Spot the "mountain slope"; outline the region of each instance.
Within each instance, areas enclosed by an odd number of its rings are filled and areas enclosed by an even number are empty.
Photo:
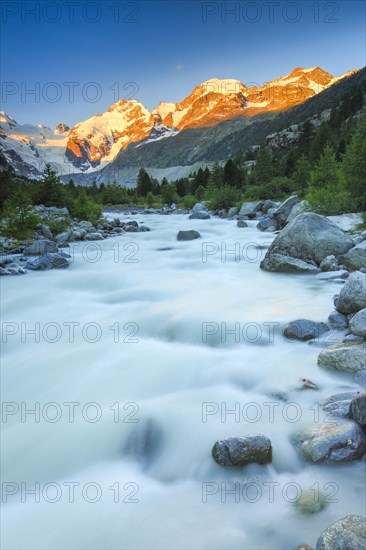
[[[366,93],[366,70],[365,68],[344,79],[340,80],[314,97],[301,104],[279,113],[265,113],[251,118],[239,117],[208,128],[191,128],[179,133],[160,142],[142,143],[137,147],[132,143],[125,151],[120,152],[116,159],[97,174],[96,182],[118,181],[124,184],[124,176],[129,173],[129,181],[131,172],[137,173],[139,167],[143,166],[153,175],[162,177],[169,174],[174,173],[174,167],[179,175],[187,175],[197,163],[204,164],[218,160],[224,161],[247,149],[251,145],[263,143],[268,135],[278,132],[292,125],[301,123],[307,119],[315,116],[319,116],[327,110],[338,105],[342,97],[350,93],[355,86],[363,86]],[[182,172],[182,167],[187,167]]]
[[[130,163],[135,157],[135,162],[145,154],[145,145],[149,145],[148,159],[152,166],[187,164],[206,159],[206,151],[213,147],[213,154],[229,155],[231,150],[229,145],[232,133],[273,117],[275,113],[285,112],[292,107],[318,95],[358,71],[351,71],[337,78],[318,67],[307,69],[299,67],[284,77],[280,77],[261,86],[256,85],[248,87],[234,79],[211,79],[197,86],[181,103],[162,102],[151,112],[136,100],[120,100],[103,113],[93,116],[69,129],[65,124],[59,124],[54,131],[44,126],[18,125],[15,120],[3,113],[0,119],[0,152],[5,160],[11,164],[18,173],[31,177],[40,177],[46,163],[51,163],[58,173],[80,180],[88,174],[85,181],[99,178],[98,172],[121,155]],[[123,181],[123,176],[117,173],[116,181]],[[131,154],[131,148],[139,149],[139,153]],[[228,136],[226,145],[219,140]],[[146,161],[138,160],[140,164],[146,165]],[[154,160],[155,143],[157,156]],[[221,126],[227,121],[230,126]],[[199,135],[199,143],[194,143]],[[114,170],[118,162],[109,170]],[[219,124],[220,130],[214,130]],[[129,151],[125,157],[123,151]],[[187,143],[192,138],[193,143]]]

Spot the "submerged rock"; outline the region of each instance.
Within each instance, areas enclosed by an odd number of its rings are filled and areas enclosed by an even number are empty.
[[[365,550],[366,546],[366,518],[361,516],[350,515],[336,521],[323,531],[317,541],[316,550]]]
[[[329,331],[329,327],[326,323],[313,321],[304,319],[300,319],[298,320],[292,321],[286,325],[283,332],[284,336],[291,339],[304,340],[308,340],[318,338],[323,334]]]
[[[350,421],[343,424],[326,424],[312,427],[299,433],[295,437],[295,443],[306,461],[316,463],[325,463],[330,464],[347,462],[355,460],[361,457],[366,448],[366,443],[365,436],[362,429],[356,422]]]
[[[177,240],[182,241],[187,241],[196,239],[201,237],[200,233],[198,231],[192,230],[181,231],[183,230],[179,231],[177,236]]]
[[[153,458],[159,450],[162,440],[162,434],[160,429],[151,418],[140,422],[134,426],[124,446],[122,451],[124,455],[134,460],[145,463]]]
[[[266,436],[260,435],[249,435],[243,438],[237,437],[232,437],[225,440],[220,440],[215,443],[212,449],[212,455],[215,461],[222,466],[227,467],[242,467],[248,464],[253,463],[266,464],[272,462],[272,448],[270,440]]]
[[[309,490],[302,493],[298,500],[294,504],[295,508],[302,514],[313,514],[318,512],[325,508],[327,502],[326,497],[322,494],[318,492]]]
[[[237,227],[240,228],[244,228],[248,227],[248,224],[243,220],[238,220],[237,223]]]

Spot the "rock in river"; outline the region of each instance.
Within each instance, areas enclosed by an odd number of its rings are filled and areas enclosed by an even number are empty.
[[[261,264],[261,268],[270,271],[279,271],[276,260],[276,255],[281,255],[300,260],[307,263],[315,262],[318,266],[328,255],[333,255],[337,256],[346,253],[353,245],[353,241],[348,235],[329,221],[326,217],[310,212],[298,216],[281,231],[271,245],[264,259]]]
[[[355,313],[362,309],[366,309],[366,274],[356,271],[350,275],[342,288],[335,308],[340,312],[346,314]]]
[[[325,424],[309,428],[295,435],[295,444],[299,446],[299,450],[306,461],[314,463],[327,463],[327,464],[348,462],[360,458],[366,449],[366,442],[364,432],[356,422],[348,421],[342,424]]]
[[[365,368],[366,352],[366,344],[362,343],[346,342],[348,343],[336,344],[331,346],[321,351],[318,357],[318,366],[320,367],[348,372],[356,372]]]
[[[220,440],[215,443],[212,449],[212,455],[215,461],[222,466],[227,467],[242,467],[250,463],[256,463],[263,464],[270,463],[272,459],[272,449],[271,442],[266,436],[260,435],[249,435],[243,438],[237,437],[232,437],[225,440]]]
[[[285,326],[283,333],[285,337],[292,339],[304,340],[308,340],[320,337],[324,333],[329,331],[329,327],[326,323],[313,321],[304,319],[300,319],[298,320],[292,321]]]
[[[317,541],[316,550],[365,550],[366,546],[366,518],[361,516],[350,515],[336,521],[323,531]]]
[[[198,231],[192,230],[189,230],[185,231],[179,231],[178,235],[177,236],[177,240],[182,241],[187,241],[196,239],[201,237],[201,236]]]

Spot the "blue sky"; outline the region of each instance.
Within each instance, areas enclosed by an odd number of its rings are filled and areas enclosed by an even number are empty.
[[[1,42],[2,82],[2,109],[21,123],[43,123],[53,128],[59,121],[72,125],[96,113],[103,112],[120,97],[139,99],[150,110],[160,101],[180,101],[198,84],[212,77],[240,79],[245,85],[264,82],[288,73],[294,68],[319,66],[335,75],[365,66],[365,5],[364,0],[283,2],[279,0],[231,2],[169,1],[120,1],[116,0],[94,1],[3,1],[1,17],[3,30]]]

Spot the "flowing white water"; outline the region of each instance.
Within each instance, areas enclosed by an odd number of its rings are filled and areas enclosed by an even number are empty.
[[[270,274],[258,269],[265,251],[255,245],[268,245],[272,237],[256,230],[253,221],[248,229],[238,229],[233,221],[219,220],[195,221],[179,215],[167,217],[154,215],[134,218],[152,227],[149,233],[126,234],[118,238],[72,247],[73,262],[67,270],[36,273],[2,280],[3,365],[2,370],[3,427],[3,498],[2,545],[8,549],[275,549],[290,549],[303,542],[313,545],[322,529],[347,514],[364,514],[364,463],[339,466],[316,466],[303,463],[290,441],[293,432],[323,418],[316,404],[337,391],[359,389],[350,378],[318,369],[316,363],[320,345],[286,341],[280,334],[284,323],[299,318],[325,320],[332,308],[332,295],[340,290],[337,284],[319,281],[313,276]],[[273,463],[266,466],[253,465],[231,472],[216,465],[211,457],[211,447],[219,438],[254,433],[266,434],[273,443]],[[320,489],[330,500],[324,510],[314,516],[299,515],[292,502],[298,490]],[[180,229],[198,229],[203,239],[179,243],[175,237]],[[299,390],[301,377],[309,378],[320,386],[319,392]],[[334,332],[326,337],[330,346],[338,337]],[[40,410],[39,419],[24,409]],[[202,261],[202,248],[213,252]],[[240,245],[240,257],[229,254]],[[241,413],[225,415],[225,408]],[[240,334],[224,333],[236,327]],[[235,488],[236,494],[224,493]]]

